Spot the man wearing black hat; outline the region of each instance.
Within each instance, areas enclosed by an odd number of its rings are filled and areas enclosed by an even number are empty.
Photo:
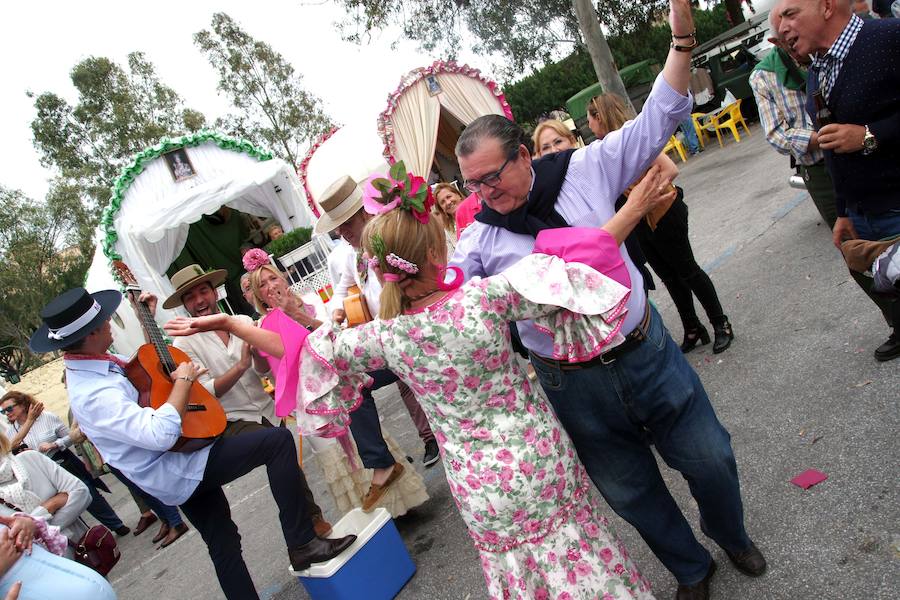
[[[354,543],[355,535],[337,539],[317,538],[302,495],[295,493],[301,476],[292,434],[285,429],[274,428],[251,432],[238,437],[220,439],[208,447],[192,452],[168,452],[181,435],[181,420],[186,408],[191,386],[203,371],[191,362],[181,363],[171,375],[174,385],[166,403],[155,409],[138,406],[138,391],[125,376],[123,357],[106,353],[113,342],[109,320],[121,301],[121,294],[113,289],[90,294],[78,287],[55,298],[41,312],[43,323],[28,342],[33,352],[65,351],[66,372],[71,408],[82,429],[109,463],[148,493],[169,505],[179,505],[205,541],[226,599],[258,598],[241,552],[240,537],[222,486],[265,464],[272,493],[279,508],[279,515],[292,567],[299,570],[332,558]],[[140,300],[154,311],[157,298],[144,293]]]

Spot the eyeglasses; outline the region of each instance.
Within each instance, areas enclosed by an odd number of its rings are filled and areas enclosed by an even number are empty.
[[[482,177],[481,179],[469,180],[464,181],[463,185],[470,191],[474,193],[480,193],[483,186],[486,186],[493,189],[501,182],[501,175],[507,165],[517,157],[519,153],[516,153],[506,159],[502,166],[495,172]]]
[[[7,415],[11,413],[17,405],[10,405],[10,406],[0,409],[0,413]]]

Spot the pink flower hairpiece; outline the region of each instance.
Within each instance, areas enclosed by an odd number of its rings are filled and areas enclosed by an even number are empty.
[[[259,248],[252,248],[243,255],[242,259],[242,263],[246,271],[249,272],[255,271],[265,265],[271,263],[268,254],[263,250]]]
[[[423,224],[427,224],[435,201],[432,191],[423,178],[407,172],[403,161],[398,161],[392,165],[388,174],[384,175],[375,175],[368,180],[363,187],[363,207],[369,214],[380,215],[399,207],[409,211]]]
[[[390,252],[385,258],[386,263],[400,270],[412,275],[418,273],[419,269],[417,265]]]

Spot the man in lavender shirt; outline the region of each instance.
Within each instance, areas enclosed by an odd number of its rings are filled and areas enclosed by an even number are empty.
[[[699,379],[663,325],[661,317],[647,301],[640,274],[622,246],[632,285],[623,332],[629,332],[625,343],[583,364],[552,360],[552,338],[536,330],[529,320],[517,324],[542,386],[572,440],[592,480],[614,510],[637,529],[653,551],[678,580],[677,599],[709,598],[709,581],[716,567],[708,551],[699,543],[663,481],[649,445],[653,442],[662,458],[685,476],[700,510],[702,528],[746,575],[757,576],[764,572],[767,562],[745,532],[737,469],[727,430],[720,424]],[[543,228],[566,226],[601,226],[614,215],[614,200],[647,170],[680,122],[689,115],[693,102],[687,94],[693,25],[688,0],[670,0],[673,48],[639,118],[583,149],[565,152],[534,162],[521,142],[521,128],[501,116],[491,115],[477,119],[464,130],[455,149],[467,188],[479,195],[485,207],[461,237],[451,262],[463,269],[467,277],[496,275],[532,251],[535,234]]]

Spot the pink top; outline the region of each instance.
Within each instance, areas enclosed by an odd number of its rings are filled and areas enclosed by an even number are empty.
[[[628,270],[618,246],[613,236],[601,228],[583,227],[568,227],[542,230],[536,238],[533,253],[558,256],[568,263],[582,263],[609,277],[627,288],[631,288],[631,281]]]
[[[482,205],[477,195],[473,193],[463,200],[458,206],[455,215],[457,234],[457,239],[459,239],[464,229],[474,222],[476,215],[481,211]]]
[[[260,327],[268,331],[273,331],[281,336],[284,347],[284,356],[280,359],[261,351],[261,355],[266,358],[275,377],[275,412],[278,417],[287,417],[296,409],[300,370],[300,352],[302,345],[309,333],[307,329],[288,316],[280,309],[274,309],[261,320]]]

